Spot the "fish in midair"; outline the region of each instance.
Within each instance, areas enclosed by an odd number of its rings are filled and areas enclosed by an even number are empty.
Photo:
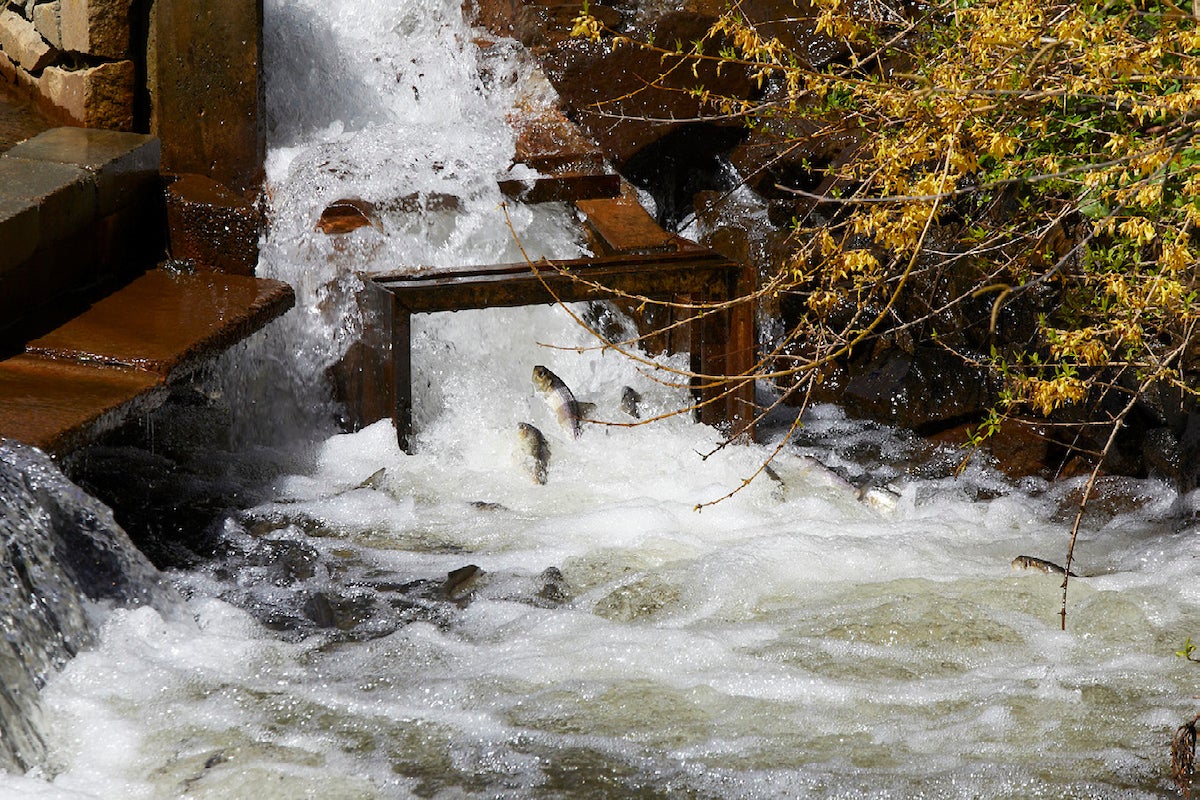
[[[518,433],[522,443],[523,452],[527,459],[528,467],[531,476],[536,483],[542,485],[546,484],[550,452],[550,448],[544,436],[539,429],[530,424],[522,422],[518,426]]]
[[[1069,577],[1079,577],[1074,573],[1057,564],[1036,557],[1024,555],[1020,555],[1012,561],[1012,569],[1032,569],[1041,571],[1050,574],[1054,574],[1065,575]]]
[[[380,468],[365,479],[356,487],[361,489],[366,488],[378,490],[384,483],[386,476],[386,468]]]
[[[634,419],[641,419],[640,409],[639,407],[643,396],[630,386],[623,387],[620,403],[620,407],[623,412]]]
[[[533,368],[532,379],[535,386],[543,395],[546,402],[554,412],[560,423],[575,438],[579,438],[581,426],[581,416],[580,405],[571,391],[561,379],[545,366],[539,365]]]

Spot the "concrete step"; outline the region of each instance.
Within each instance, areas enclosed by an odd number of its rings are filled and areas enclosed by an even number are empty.
[[[637,254],[661,253],[696,247],[696,245],[660,227],[654,218],[632,196],[624,195],[616,198],[602,199],[575,200],[575,206],[583,216],[594,249],[598,255]]]
[[[536,171],[536,175],[523,175],[513,171],[498,177],[499,185],[505,196],[526,203],[561,202],[593,198],[609,198],[617,196],[621,189],[620,178],[593,141],[588,137],[556,107],[542,105],[546,99],[539,96],[538,85],[550,86],[536,70],[527,80],[530,97],[509,115],[508,121],[515,134],[514,165],[523,165]]]
[[[167,390],[160,376],[150,372],[73,362],[63,362],[22,354],[0,362],[0,437],[14,439],[40,448],[51,454],[63,454],[86,442],[89,435],[97,435],[115,426],[137,410],[151,410],[165,399]]]
[[[58,298],[129,276],[131,266],[156,263],[164,253],[161,182],[159,176],[159,142],[154,137],[113,131],[54,127],[0,154],[0,333]]]
[[[279,281],[213,273],[181,274],[153,269],[96,303],[66,324],[27,344],[25,352],[0,362],[0,437],[14,438],[56,454],[64,453],[134,415],[152,408],[165,399],[167,386],[288,310],[295,301],[291,288]]]

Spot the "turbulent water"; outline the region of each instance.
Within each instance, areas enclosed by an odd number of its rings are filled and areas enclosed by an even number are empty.
[[[352,301],[357,271],[507,262],[519,257],[516,237],[534,255],[570,256],[581,250],[566,208],[501,208],[495,178],[507,168],[513,144],[503,118],[510,106],[543,91],[503,43],[480,48],[454,2],[268,1],[273,220],[260,271],[296,284],[301,307],[223,363],[204,396],[233,410],[229,434],[193,444],[207,477],[246,485],[212,532],[220,542],[213,556],[171,574],[185,609],[91,607],[102,622],[94,642],[47,682],[38,726],[46,754],[30,773],[0,775],[0,797],[78,798],[1153,797],[1170,793],[1169,744],[1173,728],[1195,715],[1200,667],[1173,655],[1200,627],[1195,501],[1152,481],[1110,481],[1080,537],[1066,633],[1059,630],[1060,577],[1010,568],[1017,554],[1062,561],[1077,485],[1004,481],[981,464],[948,478],[958,454],[923,450],[900,434],[847,420],[834,408],[816,408],[766,473],[726,501],[697,510],[754,475],[769,446],[720,447],[720,433],[677,416],[640,427],[587,425],[577,440],[560,427],[529,381],[534,364],[549,365],[602,420],[629,422],[620,405],[622,386],[641,392],[643,417],[679,407],[687,397],[612,352],[601,352],[562,308],[473,311],[416,318],[416,448],[403,454],[387,421],[353,434],[320,433],[334,415],[322,379],[360,325]],[[376,225],[335,240],[312,231],[324,205],[354,195],[384,209]],[[545,432],[550,453],[545,486],[532,481],[517,426],[525,421]],[[412,195],[459,197],[458,211],[410,211]],[[165,424],[153,433],[163,448],[175,429]]]
[[[46,757],[38,692],[52,674],[83,648],[93,644],[93,630],[86,610],[89,602],[138,606],[150,603],[169,613],[171,597],[154,569],[113,521],[111,511],[70,483],[44,453],[10,441],[0,440],[0,539],[0,622],[5,644],[0,650],[0,768],[20,770],[40,764]]]

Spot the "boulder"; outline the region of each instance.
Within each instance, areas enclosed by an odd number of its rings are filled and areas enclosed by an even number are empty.
[[[60,21],[63,49],[91,56],[116,60],[124,59],[130,56],[130,0],[61,0]]]
[[[127,131],[132,130],[135,81],[135,68],[132,61],[115,61],[75,70],[57,66],[46,67],[38,83],[40,94],[75,122],[86,127]]]
[[[61,32],[61,0],[53,0],[53,2],[43,3],[34,6],[32,19],[36,29],[41,36],[54,47],[63,50]]]
[[[882,421],[924,433],[931,433],[977,416],[988,400],[986,376],[982,369],[969,367],[958,357],[940,348],[917,346],[910,353],[901,348],[885,349],[863,366],[854,368],[843,392],[842,401],[850,414]]]
[[[692,61],[634,46],[612,47],[611,43],[570,40],[548,49],[542,56],[542,67],[559,95],[569,117],[579,122],[620,169],[640,150],[712,109],[704,106],[691,90],[706,89],[715,95],[743,98],[751,97],[758,88],[744,69],[717,69],[710,61],[700,64],[693,73]],[[685,47],[704,36],[715,19],[710,16],[684,12],[669,12],[656,21],[650,33],[655,41],[671,48],[678,43]],[[720,43],[714,43],[709,49],[714,53]]]
[[[0,15],[0,47],[14,63],[27,72],[36,73],[52,63],[59,53],[50,43],[44,40],[33,23],[11,10],[1,10]]]

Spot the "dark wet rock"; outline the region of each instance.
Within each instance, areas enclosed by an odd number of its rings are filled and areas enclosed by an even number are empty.
[[[739,185],[740,177],[730,165],[725,155],[746,136],[743,129],[708,123],[693,123],[667,132],[656,141],[649,143],[626,161],[622,172],[630,182],[649,193],[655,201],[657,222],[668,230],[676,230],[694,215],[694,198],[699,192],[714,191],[729,192]]]
[[[690,65],[676,70],[661,88],[651,85],[665,72],[670,70],[676,59],[633,47],[612,48],[608,42],[593,43],[575,40],[552,47],[542,56],[542,63],[569,116],[582,125],[620,169],[641,149],[686,124],[679,121],[695,119],[702,110],[698,100],[685,91],[702,85],[717,94],[748,99],[757,89],[746,71],[725,68],[719,73],[709,64],[700,65],[694,77]],[[677,41],[685,47],[704,36],[715,17],[687,12],[670,12],[656,19],[647,34],[659,43],[672,48]],[[598,113],[596,103],[606,104],[604,113]]]
[[[499,36],[511,37],[526,47],[544,47],[559,43],[568,38],[575,18],[581,11],[581,3],[558,0],[475,0],[471,3],[464,3],[465,14],[478,25]],[[623,25],[624,15],[611,4],[588,4],[588,11],[610,28],[617,29]]]
[[[681,594],[678,587],[653,576],[646,576],[616,588],[597,602],[593,610],[596,615],[615,622],[629,622],[650,618],[673,606],[680,600]]]
[[[755,127],[730,154],[731,163],[751,188],[768,200],[787,201],[787,212],[777,224],[799,215],[799,210],[813,207],[814,199],[787,191],[792,188],[818,195],[828,194],[836,179],[829,174],[849,162],[857,152],[862,142],[861,135],[819,119],[800,118],[791,120],[770,120],[764,125]]]
[[[1169,428],[1161,427],[1148,430],[1145,434],[1142,444],[1142,457],[1148,472],[1152,476],[1166,479],[1177,485],[1183,485],[1186,477],[1183,447],[1177,436]]]
[[[319,561],[319,553],[311,546],[303,542],[290,539],[260,539],[251,543],[250,549],[226,550],[225,557],[236,556],[241,567],[255,569],[259,579],[272,585],[284,587],[310,580],[320,572],[323,576],[328,572]]]
[[[571,596],[570,587],[560,569],[552,566],[547,568],[537,577],[537,581],[540,585],[534,600],[534,604],[545,607],[557,607],[569,601]]]
[[[972,375],[959,358],[941,349],[919,347],[911,355],[901,350],[885,352],[853,376],[847,383],[842,398],[848,412],[915,430],[932,432],[976,415],[988,400],[986,375],[979,371]]]
[[[1172,492],[1167,485],[1157,480],[1134,478],[1122,475],[1099,475],[1085,506],[1087,525],[1103,525],[1114,518],[1129,515],[1136,516],[1155,515],[1159,513],[1159,502]],[[1087,474],[1073,476],[1075,480],[1063,482],[1055,487],[1053,494],[1057,502],[1054,518],[1064,521],[1072,521],[1078,512],[1083,499]],[[1166,509],[1167,514],[1173,511],[1173,507]]]
[[[115,515],[142,552],[160,568],[195,566],[216,552],[220,542],[213,525],[229,507],[238,488],[227,476],[202,476],[190,472],[168,454],[152,452],[117,439],[110,439],[79,452],[71,465],[72,476],[85,489],[113,507]]]
[[[0,438],[0,496],[5,497],[0,513],[0,627],[4,631],[5,646],[0,648],[0,769],[26,770],[41,763],[45,748],[39,727],[38,693],[52,674],[94,639],[84,602],[102,600],[130,606],[150,604],[166,612],[177,598],[161,581],[161,577],[114,520],[110,510],[67,479],[43,452]]]
[[[304,605],[304,615],[320,628],[334,628],[346,632],[355,631],[373,618],[376,604],[370,596],[356,596],[320,591],[309,596]]]
[[[1054,476],[1065,455],[1065,450],[1052,439],[1046,427],[1014,419],[1008,421],[994,434],[982,443],[982,449],[993,457],[997,468],[1007,476],[1014,479],[1039,474],[1049,478]],[[931,441],[957,450],[962,460],[969,456],[968,445],[978,426],[972,422],[943,430],[930,436]]]

